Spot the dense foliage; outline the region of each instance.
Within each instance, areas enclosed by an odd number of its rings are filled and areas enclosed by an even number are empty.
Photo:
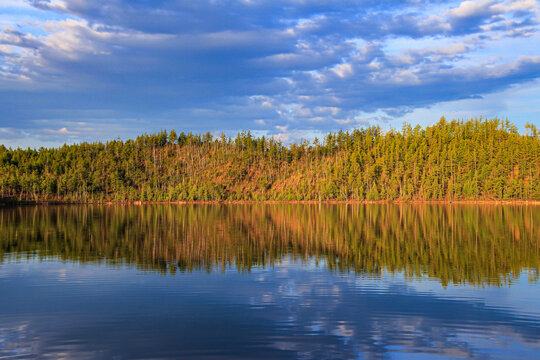
[[[540,199],[540,134],[534,125],[527,125],[527,133],[522,136],[509,121],[493,120],[446,121],[443,117],[436,125],[423,128],[404,125],[401,132],[393,130],[384,133],[377,127],[328,134],[322,142],[318,140],[285,146],[275,139],[255,138],[248,132],[242,132],[234,139],[223,136],[216,138],[209,134],[199,135],[162,131],[156,134],[139,136],[134,140],[116,140],[105,143],[85,143],[49,149],[9,149],[0,145],[0,189],[3,197],[29,200],[92,201],[150,200],[156,201],[197,200],[375,200]]]
[[[105,205],[10,207],[0,210],[0,266],[3,259],[48,258],[53,257],[80,262],[106,262],[110,264],[135,264],[140,269],[171,273],[203,269],[207,271],[235,267],[240,271],[248,271],[254,267],[278,264],[285,258],[322,264],[329,269],[342,272],[351,271],[357,274],[380,275],[387,273],[402,273],[406,276],[428,276],[440,280],[442,284],[465,282],[480,285],[499,285],[512,283],[526,268],[531,281],[538,281],[540,262],[540,206],[522,206],[391,204],[271,204],[250,204],[246,205],[183,205],[109,206]]]

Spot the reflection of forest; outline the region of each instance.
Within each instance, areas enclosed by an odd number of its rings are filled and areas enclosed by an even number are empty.
[[[402,271],[408,276],[424,274],[438,279],[443,283],[462,283],[499,285],[511,282],[524,268],[529,269],[530,280],[537,281],[540,262],[540,207],[517,206],[439,205],[300,205],[294,204],[260,205],[215,205],[81,206],[17,207],[0,210],[0,256],[33,257],[57,256],[63,259],[82,262],[98,261],[134,263],[140,268],[172,273],[184,271],[232,266],[245,271],[256,265],[272,265],[288,254],[297,259],[323,259],[331,270],[376,274],[382,271]]]

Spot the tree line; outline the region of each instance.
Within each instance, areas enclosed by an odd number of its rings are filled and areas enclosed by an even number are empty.
[[[249,132],[241,132],[234,138],[223,135],[216,137],[209,134],[178,133],[174,131],[140,135],[136,139],[67,145],[57,148],[13,149],[0,145],[0,191],[2,197],[19,200],[81,202],[129,201],[153,201],[306,200],[540,200],[540,133],[534,125],[526,124],[526,134],[520,134],[516,126],[507,120],[493,119],[472,119],[465,121],[447,121],[444,117],[432,126],[423,127],[404,124],[401,131],[393,130],[383,132],[379,126],[327,134],[324,138],[287,145],[273,138],[255,137]]]

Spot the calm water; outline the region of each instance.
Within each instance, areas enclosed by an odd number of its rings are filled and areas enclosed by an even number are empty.
[[[423,358],[540,359],[540,207],[496,206],[300,205],[265,205],[195,206],[158,205],[154,206],[109,206],[25,207],[0,209],[0,359],[33,358],[102,359],[167,358],[220,359],[234,358],[291,359]]]

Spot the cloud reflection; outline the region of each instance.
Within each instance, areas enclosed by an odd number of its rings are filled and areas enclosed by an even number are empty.
[[[82,272],[72,265],[59,263],[41,263],[30,272],[16,281],[2,280],[2,288],[12,301],[7,301],[0,311],[2,341],[0,355],[14,355],[14,349],[25,349],[42,358],[61,355],[74,358],[171,358],[180,356],[190,358],[240,358],[253,356],[255,351],[260,358],[342,359],[371,358],[405,358],[409,354],[466,358],[514,357],[533,358],[540,352],[539,317],[525,317],[518,311],[486,305],[487,299],[505,296],[512,288],[498,288],[492,293],[475,293],[472,297],[458,299],[430,292],[419,292],[399,278],[381,280],[333,274],[323,270],[315,271],[293,261],[270,269],[261,269],[250,275],[229,271],[219,274],[194,273],[181,277],[171,278],[148,273],[142,277],[132,268],[107,270],[95,265]],[[60,282],[51,269],[65,269],[69,282]],[[40,303],[26,296],[36,291],[35,284],[40,284]],[[93,273],[97,274],[89,284],[79,280]],[[112,282],[108,276],[110,270],[118,274]],[[539,287],[535,286],[533,296],[538,296]]]

